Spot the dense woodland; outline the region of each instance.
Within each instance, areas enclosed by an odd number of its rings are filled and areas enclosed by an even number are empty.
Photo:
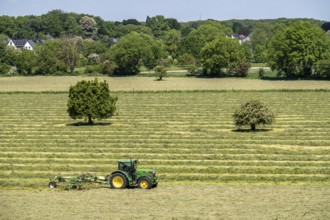
[[[171,66],[179,66],[185,68],[192,74],[215,77],[222,76],[246,76],[251,63],[266,63],[281,76],[287,77],[312,78],[310,77],[325,78],[330,77],[330,35],[328,22],[311,19],[288,19],[284,18],[265,20],[233,20],[223,21],[209,20],[185,22],[180,22],[173,18],[166,18],[160,15],[152,17],[148,16],[144,22],[131,19],[120,21],[105,21],[99,17],[85,14],[68,13],[60,10],[54,10],[40,16],[24,16],[18,17],[0,16],[0,73],[4,75],[21,74],[25,75],[80,74],[77,68],[82,69],[88,74],[94,73],[112,75],[135,75],[140,73],[141,68],[152,69],[167,68]],[[42,44],[36,43],[33,51],[25,50],[18,50],[7,46],[8,39],[17,39],[44,40]],[[244,38],[245,42],[238,41]],[[240,39],[235,39],[233,35]]]

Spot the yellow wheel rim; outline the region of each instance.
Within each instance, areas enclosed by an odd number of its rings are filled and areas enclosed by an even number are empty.
[[[149,184],[147,180],[141,180],[140,183],[141,188],[146,189],[148,188]]]
[[[124,184],[124,180],[123,178],[119,176],[115,176],[112,181],[113,186],[116,188],[121,188]]]

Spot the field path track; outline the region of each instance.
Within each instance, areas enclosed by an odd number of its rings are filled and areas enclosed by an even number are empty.
[[[162,91],[185,90],[296,90],[301,89],[305,90],[326,89],[326,90],[330,89],[330,81],[299,80],[287,81],[277,80],[279,81],[262,80],[248,79],[226,78],[207,79],[205,78],[178,78],[174,77],[166,78],[162,81],[158,81],[152,77],[97,77],[101,80],[108,80],[111,91]],[[33,77],[0,77],[0,92],[21,91],[34,91],[38,92],[43,91],[68,91],[69,87],[82,80],[91,80],[96,77],[66,76],[35,76]]]

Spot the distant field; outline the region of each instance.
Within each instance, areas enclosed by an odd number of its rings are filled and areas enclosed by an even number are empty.
[[[161,184],[193,183],[202,184],[245,184],[249,183],[276,184],[330,184],[330,91],[324,91],[238,91],[216,92],[145,92],[141,93],[117,92],[118,100],[118,114],[111,119],[94,126],[75,126],[76,121],[70,119],[66,111],[67,93],[0,93],[1,113],[0,128],[0,187],[8,189],[15,188],[43,188],[47,186],[49,176],[58,174],[90,172],[105,175],[116,168],[116,160],[124,158],[138,158],[142,166],[156,169],[160,177]],[[276,124],[254,133],[235,131],[231,116],[235,108],[242,102],[251,98],[261,100],[277,113]]]
[[[326,220],[330,218],[329,202],[330,198],[330,190],[328,186],[236,186],[201,185],[167,186],[161,185],[157,188],[149,191],[136,189],[118,190],[103,189],[82,191],[32,191],[0,190],[0,213],[1,219],[11,220],[22,219],[71,219],[75,220],[86,219],[186,219],[252,219],[257,220],[272,219],[313,219]]]
[[[241,79],[233,78],[218,78],[214,79],[198,78],[183,78],[171,77],[167,78],[163,81],[156,81],[156,78],[152,77],[99,77],[100,80],[108,80],[111,91],[153,91],[194,90],[287,90],[308,89],[312,90],[319,89],[330,89],[330,81],[297,80],[290,81],[272,80]],[[34,77],[0,77],[0,91],[68,91],[69,87],[84,79],[87,80],[91,80],[96,77],[60,76],[53,77],[47,76],[36,76]]]

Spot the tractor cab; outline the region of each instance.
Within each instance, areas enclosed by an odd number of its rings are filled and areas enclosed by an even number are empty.
[[[118,163],[118,170],[120,170],[133,173],[135,172],[137,168],[138,160],[119,160]]]

